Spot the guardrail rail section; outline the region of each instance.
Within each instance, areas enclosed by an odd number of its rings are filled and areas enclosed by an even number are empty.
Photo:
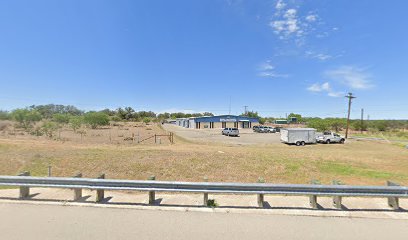
[[[395,210],[399,210],[399,198],[408,198],[408,187],[399,185],[388,181],[385,186],[359,186],[343,185],[338,181],[333,181],[333,185],[323,185],[314,179],[310,184],[267,184],[263,179],[259,179],[257,183],[226,183],[208,182],[207,178],[204,179],[205,182],[186,182],[156,181],[156,177],[152,176],[147,181],[135,180],[121,180],[105,179],[105,174],[100,175],[98,178],[83,178],[81,173],[77,174],[73,177],[31,177],[29,172],[25,172],[17,176],[0,176],[0,186],[13,186],[21,188],[19,196],[22,199],[29,197],[30,187],[53,188],[60,188],[73,189],[74,192],[73,201],[79,200],[82,196],[82,189],[97,190],[96,202],[102,201],[104,197],[104,190],[148,191],[150,205],[155,203],[155,192],[178,192],[203,193],[204,205],[207,205],[208,197],[208,193],[217,194],[252,194],[257,195],[257,201],[260,208],[264,207],[264,194],[275,195],[308,196],[310,201],[310,207],[316,209],[318,205],[317,200],[318,197],[332,197],[334,206],[339,209],[342,207],[341,202],[343,197],[387,198],[389,207]]]

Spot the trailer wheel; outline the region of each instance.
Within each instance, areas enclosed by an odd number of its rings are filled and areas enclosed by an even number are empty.
[[[305,142],[303,140],[300,144],[301,146],[305,146]]]
[[[301,142],[299,141],[297,141],[296,144],[296,146],[301,146]]]

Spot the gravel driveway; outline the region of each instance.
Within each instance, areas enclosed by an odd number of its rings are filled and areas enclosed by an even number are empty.
[[[166,130],[172,132],[177,135],[183,138],[191,141],[206,142],[219,142],[229,144],[245,145],[258,144],[275,144],[280,143],[280,133],[255,133],[250,129],[240,129],[240,137],[231,137],[225,136],[221,134],[222,129],[191,129],[185,128],[171,124],[165,124],[161,126]]]

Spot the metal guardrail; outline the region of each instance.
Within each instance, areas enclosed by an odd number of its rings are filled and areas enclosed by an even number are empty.
[[[98,190],[98,195],[101,194],[103,199],[103,190],[149,191],[149,203],[154,202],[154,194],[150,194],[157,191],[166,192],[179,192],[202,193],[207,194],[208,201],[208,193],[243,194],[255,194],[262,197],[259,206],[263,206],[263,194],[278,195],[307,196],[315,197],[334,197],[336,208],[341,208],[341,197],[381,197],[388,198],[389,205],[395,209],[399,209],[398,198],[408,198],[408,187],[398,185],[394,183],[388,182],[388,186],[361,186],[339,185],[301,184],[278,184],[256,183],[225,183],[203,182],[178,182],[147,180],[148,181],[132,180],[120,180],[104,179],[101,177],[97,179],[87,178],[82,178],[78,175],[74,177],[67,178],[63,177],[32,177],[27,174],[20,176],[0,176],[0,185],[5,186],[15,186],[20,187],[20,197],[24,197],[28,196],[27,190],[31,187],[56,188],[61,188],[76,189],[75,199],[79,199],[78,193],[78,189]],[[311,202],[311,206],[315,208],[316,204]],[[96,198],[100,200],[101,196]]]

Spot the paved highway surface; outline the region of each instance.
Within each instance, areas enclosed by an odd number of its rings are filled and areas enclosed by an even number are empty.
[[[350,218],[292,216],[252,214],[190,212],[140,210],[96,207],[51,205],[42,205],[7,203],[0,203],[0,238],[9,240],[18,239],[43,240],[50,239],[54,240],[75,239],[158,239],[162,240],[169,239],[181,240],[186,239],[303,239],[392,239],[407,239],[408,233],[408,220]]]

